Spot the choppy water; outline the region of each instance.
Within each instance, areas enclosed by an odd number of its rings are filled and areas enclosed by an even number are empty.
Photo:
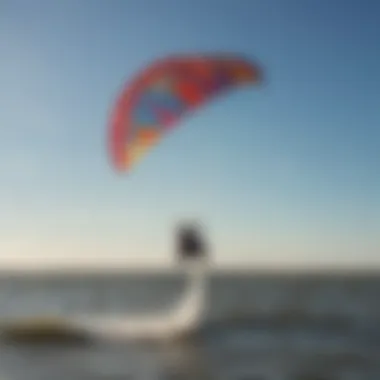
[[[35,347],[0,345],[0,379],[21,380],[143,379],[150,380],[156,379],[285,380],[329,380],[380,379],[380,306],[378,300],[380,285],[380,275],[317,275],[291,276],[247,274],[231,276],[213,276],[207,322],[200,335],[192,342],[167,346],[127,343],[101,343],[88,347],[39,346]],[[179,275],[137,275],[110,274],[106,275],[17,276],[5,275],[0,278],[0,317],[55,315],[82,313],[127,313],[148,312],[174,304],[184,290],[185,283]]]

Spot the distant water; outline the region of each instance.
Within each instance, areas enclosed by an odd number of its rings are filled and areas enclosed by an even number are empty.
[[[253,380],[368,380],[380,380],[380,275],[266,275],[253,273],[242,275],[214,275],[212,279],[210,303],[204,327],[194,341],[170,346],[110,342],[97,344],[90,347],[67,347],[51,346],[29,347],[0,345],[0,380],[66,380],[115,379],[178,380],[182,379]],[[174,305],[186,288],[184,280],[180,275],[152,274],[43,275],[17,275],[5,274],[0,277],[0,318],[16,316],[68,315],[96,313],[145,313]]]

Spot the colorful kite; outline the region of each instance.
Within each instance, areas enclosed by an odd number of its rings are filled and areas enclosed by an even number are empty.
[[[109,147],[113,165],[120,171],[128,170],[156,144],[161,140],[164,135],[177,125],[182,118],[216,96],[241,85],[256,84],[259,80],[261,75],[258,67],[250,62],[240,57],[231,55],[184,55],[171,57],[158,61],[147,68],[130,83],[122,92],[114,109],[109,130]]]

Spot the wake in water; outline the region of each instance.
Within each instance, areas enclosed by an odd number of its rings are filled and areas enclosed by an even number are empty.
[[[104,339],[149,339],[158,340],[173,339],[194,333],[201,325],[203,321],[207,300],[208,281],[206,269],[200,264],[186,265],[187,287],[186,292],[179,302],[173,309],[164,311],[156,314],[150,314],[135,316],[122,315],[113,317],[105,316],[101,316],[97,317],[93,316],[81,317],[71,321],[74,328],[80,329],[93,336]]]
[[[187,289],[183,297],[175,307],[160,313],[135,316],[122,315],[116,316],[100,316],[90,315],[79,317],[73,317],[47,324],[42,321],[35,321],[17,322],[4,330],[3,335],[13,338],[34,337],[54,337],[85,336],[92,338],[111,339],[131,339],[158,340],[173,339],[191,335],[201,326],[204,318],[208,288],[207,268],[203,260],[206,256],[203,242],[198,233],[194,233],[194,229],[187,226],[181,230],[177,254],[180,258],[181,266],[185,271],[187,279]]]

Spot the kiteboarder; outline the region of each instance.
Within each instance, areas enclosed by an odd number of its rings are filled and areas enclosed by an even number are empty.
[[[179,227],[177,235],[177,254],[180,261],[194,261],[200,259],[205,259],[207,254],[206,249],[206,245],[203,237],[199,228],[191,224],[184,224]]]

